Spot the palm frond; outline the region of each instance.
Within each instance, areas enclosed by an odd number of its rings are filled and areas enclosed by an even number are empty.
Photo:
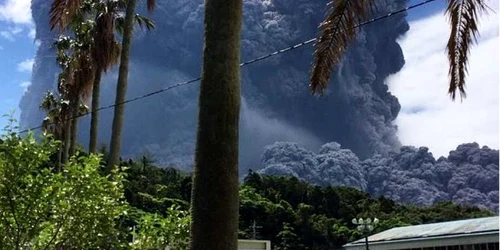
[[[450,19],[451,31],[449,39],[446,48],[450,67],[449,70],[449,75],[450,79],[448,92],[454,101],[456,97],[457,89],[460,93],[462,99],[466,97],[465,82],[467,71],[468,57],[471,44],[476,41],[478,33],[478,13],[485,12],[487,7],[483,0],[448,0],[448,5],[446,11]]]
[[[142,16],[138,14],[135,15],[135,20],[137,24],[138,24],[140,28],[146,28],[147,30],[151,30],[155,28],[155,25],[153,20],[144,16]]]
[[[333,0],[328,4],[329,8],[327,18],[319,25],[320,34],[315,45],[315,49],[309,86],[312,92],[322,94],[326,88],[332,71],[334,66],[339,63],[349,44],[354,41],[356,34],[356,25],[366,18],[370,9],[375,8],[375,0]]]
[[[75,85],[73,84],[74,80],[74,75],[75,69],[71,60],[67,65],[63,68],[58,77],[58,90],[61,95],[63,98],[67,98],[68,96],[71,92],[71,87]]]
[[[80,96],[83,100],[87,99],[92,91],[93,83],[94,80],[96,67],[94,67],[93,59],[90,56],[91,51],[81,51],[76,60],[74,60],[75,66],[75,81],[73,82],[74,86],[72,86],[74,94]]]
[[[55,98],[52,92],[48,91],[47,91],[44,96],[40,105],[39,108],[45,110],[45,111],[49,111],[53,107],[55,102]]]
[[[81,103],[79,107],[78,114],[78,115],[82,116],[80,115],[84,115],[89,112],[89,108],[88,105],[83,104],[85,103]]]
[[[99,16],[96,21],[96,29],[94,35],[94,43],[93,57],[95,61],[95,65],[98,70],[105,72],[113,66],[118,60],[120,48],[119,44],[116,40],[115,33],[114,35],[115,27],[115,13],[108,11]]]
[[[118,34],[123,35],[124,29],[124,17],[122,16],[118,17],[117,17],[115,21],[115,28],[118,33]]]
[[[73,16],[78,13],[81,5],[82,0],[53,0],[50,11],[50,26],[52,31],[57,25],[60,30],[64,30],[67,26],[72,20]]]
[[[42,129],[44,133],[55,134],[56,138],[60,138],[63,127],[62,124],[64,124],[64,113],[67,110],[64,108],[65,100],[58,97],[56,98],[52,92],[48,91],[45,95],[40,106],[46,113],[46,117],[44,119],[42,123]]]
[[[52,122],[50,118],[49,117],[45,117],[42,122],[41,128],[43,133],[46,134],[53,133],[53,130],[51,124],[52,126]]]

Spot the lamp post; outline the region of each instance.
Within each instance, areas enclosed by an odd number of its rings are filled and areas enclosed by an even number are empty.
[[[373,221],[369,218],[365,219],[365,220],[361,218],[359,219],[354,218],[352,221],[353,224],[357,225],[357,229],[362,232],[365,233],[365,238],[366,250],[369,250],[368,241],[368,236],[370,232],[374,229],[374,225],[378,224],[379,220],[376,218],[375,217]]]

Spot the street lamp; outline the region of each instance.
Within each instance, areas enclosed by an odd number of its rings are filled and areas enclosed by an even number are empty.
[[[365,220],[361,218],[359,219],[354,218],[352,221],[353,224],[357,225],[357,229],[362,232],[365,233],[365,238],[366,250],[369,250],[368,241],[368,236],[370,232],[374,229],[374,225],[378,224],[379,220],[376,218],[375,217],[373,221],[369,218],[365,219]]]

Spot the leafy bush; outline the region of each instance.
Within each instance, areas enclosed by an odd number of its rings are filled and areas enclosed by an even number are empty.
[[[14,127],[10,126],[5,129],[6,135],[2,136],[0,144],[0,246],[4,249],[48,249],[56,247],[64,249],[115,249],[120,248],[124,245],[116,226],[118,219],[124,212],[126,208],[123,193],[123,174],[114,171],[111,178],[99,174],[100,158],[96,155],[81,157],[75,156],[65,165],[63,171],[58,172],[50,165],[50,158],[59,149],[60,143],[54,140],[49,136],[42,136],[38,142],[31,132],[23,138],[14,132]]]
[[[164,218],[162,215],[142,212],[142,216],[137,220],[138,225],[137,226],[133,233],[134,239],[131,245],[132,249],[143,250],[163,250],[167,246],[172,250],[186,250],[189,246],[189,229],[191,220],[188,211],[182,211],[179,206],[173,205],[165,211],[167,214]]]

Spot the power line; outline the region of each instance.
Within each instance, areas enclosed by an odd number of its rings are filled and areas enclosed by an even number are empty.
[[[240,64],[240,66],[245,66],[268,58],[279,54],[293,50],[316,41],[317,39],[318,38],[313,38],[308,40],[292,46],[276,51],[260,57],[250,60]],[[427,0],[420,3],[412,5],[402,9],[374,18],[370,19],[355,26],[354,29],[364,26],[371,23],[385,19],[397,14],[416,8],[432,2],[437,1],[438,0]]]
[[[120,103],[101,107],[96,110],[99,111],[109,109],[119,105],[123,105],[158,94],[168,91],[175,88],[193,83],[201,80],[201,77],[199,77],[186,81],[177,83],[155,91],[126,100]],[[240,68],[266,59],[286,52],[291,51],[314,42],[318,38],[313,38],[303,42],[284,48],[254,59],[240,63]],[[354,27],[355,29],[390,17],[397,14],[428,4],[438,0],[427,0],[416,4],[412,5],[390,13],[373,18],[359,24]],[[89,111],[75,117],[71,117],[66,120],[66,122],[78,118],[89,115],[93,111]],[[25,133],[29,131],[38,129],[42,128],[42,124],[38,126],[34,127],[20,131],[19,133]]]

